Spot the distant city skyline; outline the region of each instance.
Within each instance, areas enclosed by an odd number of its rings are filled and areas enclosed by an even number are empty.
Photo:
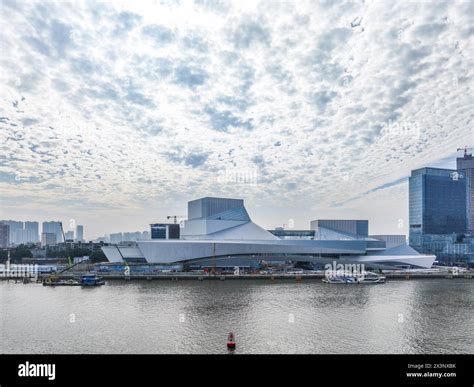
[[[0,166],[0,219],[47,221],[60,219],[68,232],[71,221],[84,225],[85,239],[90,240],[106,234],[149,229],[149,223],[166,221],[166,216],[186,214],[187,201],[206,196],[243,198],[256,223],[268,229],[281,226],[305,229],[313,219],[368,219],[371,234],[408,234],[408,178],[411,170],[429,166],[455,168],[456,148],[472,145],[472,84],[474,77],[474,54],[472,48],[472,3],[466,2],[320,2],[153,2],[85,3],[76,8],[65,2],[19,2],[1,2],[2,40],[0,122],[2,162]]]
[[[409,175],[395,184],[380,188],[380,191],[397,192],[400,198],[397,207],[391,211],[391,218],[386,215],[387,211],[383,214],[377,213],[384,204],[375,202],[371,203],[371,207],[366,206],[359,208],[347,205],[347,211],[343,207],[332,208],[319,212],[321,218],[330,218],[339,219],[350,218],[354,219],[363,218],[370,221],[370,234],[405,234],[408,238],[408,180]],[[310,221],[318,216],[298,211],[299,217],[292,217],[284,218],[273,213],[267,214],[259,208],[255,208],[252,203],[248,203],[247,207],[252,208],[252,213],[258,213],[258,218],[254,215],[254,219],[260,219],[259,223],[269,229],[282,226],[287,229],[291,228],[298,229],[309,229]],[[93,240],[105,237],[117,233],[129,233],[149,231],[150,225],[155,219],[145,220],[143,226],[138,218],[134,227],[119,215],[116,220],[123,225],[123,229],[116,225],[100,227],[97,220],[90,226],[83,222],[87,230],[87,240]],[[456,156],[461,156],[461,151],[437,161],[425,167],[456,169]],[[180,203],[174,203],[173,208],[179,208],[175,212],[186,214],[187,201]],[[73,224],[77,220],[64,218],[63,223],[64,231],[74,231],[75,227],[69,228],[68,224]],[[170,213],[174,212],[156,208],[162,213],[157,216],[164,223],[171,222],[165,217]],[[285,203],[281,203],[281,210],[289,214],[291,210],[283,207]],[[378,196],[376,191],[367,194],[367,196]],[[356,198],[355,202],[361,202],[364,198]],[[102,224],[110,223],[108,219],[104,219]],[[13,219],[17,221],[26,221],[19,219]],[[185,217],[178,217],[178,219],[185,219]],[[386,219],[391,220],[387,224]],[[214,196],[210,194],[204,196]],[[42,220],[37,221],[42,224]]]
[[[84,225],[75,225],[74,220],[70,220],[68,229],[63,221],[47,221],[39,222],[31,219],[26,221],[14,219],[0,219],[0,224],[8,225],[9,229],[9,243],[17,245],[29,243],[40,243],[42,234],[54,234],[56,241],[61,242],[65,239],[73,239],[79,241],[83,241],[84,229]]]

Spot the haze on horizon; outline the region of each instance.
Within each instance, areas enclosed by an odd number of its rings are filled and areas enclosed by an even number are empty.
[[[50,2],[1,0],[0,9],[2,32],[0,43],[0,133],[1,137],[0,190],[0,219],[74,221],[84,225],[87,240],[118,231],[146,230],[151,222],[166,221],[166,215],[185,215],[187,201],[206,196],[243,198],[252,220],[268,229],[280,225],[306,230],[313,218],[370,219],[370,233],[408,233],[408,177],[410,170],[430,165],[455,168],[456,149],[473,143],[474,2],[465,1],[447,2],[329,1],[298,2],[197,0],[193,1]]]

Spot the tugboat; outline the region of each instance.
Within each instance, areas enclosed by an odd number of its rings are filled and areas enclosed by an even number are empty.
[[[95,274],[85,274],[87,275],[82,275],[80,280],[74,279],[67,279],[52,278],[48,278],[43,282],[43,286],[81,286],[85,287],[100,286],[106,284],[102,277],[100,277]]]
[[[234,350],[236,347],[235,337],[233,333],[234,332],[230,332],[228,336],[227,344],[227,348],[230,350]]]
[[[81,285],[84,286],[100,286],[105,284],[105,282],[102,277],[99,276],[95,274],[86,274],[88,275],[83,275],[81,278]]]

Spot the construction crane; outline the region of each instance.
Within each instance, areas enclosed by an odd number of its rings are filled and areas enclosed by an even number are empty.
[[[71,258],[70,256],[67,257],[68,263],[68,264],[66,268],[56,273],[50,275],[43,281],[46,282],[56,282],[60,279],[60,275],[73,268],[79,265],[87,262],[90,261],[90,258],[80,261],[75,263],[71,262]],[[62,222],[59,222],[63,239],[65,246],[67,252],[67,248],[65,234],[63,228]]]
[[[58,222],[60,223],[60,226],[63,238],[63,241],[66,247],[66,241],[65,234],[63,228],[62,222]]]
[[[62,222],[59,222],[63,238],[65,251],[67,252],[67,245],[65,235],[63,228]],[[71,257],[68,255],[67,259],[68,261],[68,266],[71,267],[72,267]]]
[[[470,149],[474,149],[474,148],[465,146],[464,148],[457,148],[457,152],[462,151],[464,151],[464,157],[468,157],[469,156],[467,152],[469,148]],[[472,156],[472,155],[473,154],[469,155]]]
[[[172,219],[170,218],[174,219],[174,224],[177,224],[177,218],[183,218],[186,216],[184,215],[171,215],[166,217],[168,218],[166,219]]]
[[[79,265],[90,261],[90,258],[88,258],[81,261],[72,264],[69,262],[69,265],[64,269],[56,273],[52,274],[51,274],[43,281],[46,282],[55,282],[59,281],[60,277],[60,275],[73,268]],[[69,260],[69,256],[68,259]]]

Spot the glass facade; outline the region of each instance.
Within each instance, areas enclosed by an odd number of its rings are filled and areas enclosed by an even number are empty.
[[[466,180],[463,173],[455,170],[432,168],[424,168],[412,171],[409,181],[409,244],[421,253],[434,254],[441,260],[447,260],[467,254],[468,248],[460,247],[461,239],[467,231],[467,197]]]
[[[467,216],[467,223],[468,233],[474,235],[474,157],[470,154],[466,154],[461,158],[457,158],[457,169],[464,174],[466,182],[466,196],[467,204],[466,208]]]
[[[474,237],[466,236],[462,234],[434,234],[426,234],[422,236],[422,241],[420,249],[423,253],[436,255],[438,261],[447,264],[455,265],[458,264],[467,264],[474,265]]]
[[[410,236],[419,236],[425,234],[442,234],[465,233],[467,228],[466,205],[466,181],[463,175],[454,170],[427,168],[414,171],[409,179],[409,204]]]
[[[166,239],[166,234],[167,234],[166,230],[166,226],[161,226],[163,227],[157,226],[153,227],[152,225],[151,230],[151,239]]]
[[[423,217],[423,233],[434,234],[461,233],[466,232],[467,219],[466,218],[466,181],[463,179],[453,180],[449,177],[443,176],[437,176],[425,175],[424,199],[425,203]]]
[[[164,223],[162,224],[151,224],[151,239],[180,239],[180,224],[168,224]]]

